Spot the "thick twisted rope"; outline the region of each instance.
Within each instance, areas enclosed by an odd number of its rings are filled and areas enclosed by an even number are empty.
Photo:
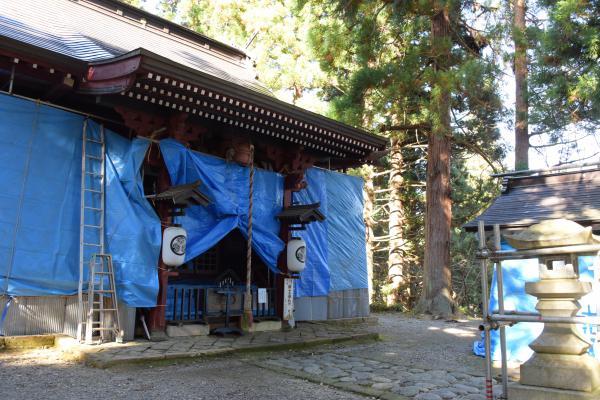
[[[246,281],[246,292],[244,304],[244,310],[247,320],[251,325],[252,313],[252,299],[251,286],[252,264],[252,238],[253,216],[253,201],[254,179],[254,146],[250,145],[249,170],[249,195],[248,218],[247,238]]]

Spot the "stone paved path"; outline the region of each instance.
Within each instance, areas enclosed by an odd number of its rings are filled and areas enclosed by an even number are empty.
[[[271,350],[295,348],[319,344],[328,344],[350,340],[375,340],[378,335],[371,324],[366,322],[349,325],[340,325],[324,323],[299,323],[298,328],[290,331],[259,332],[242,336],[222,337],[208,336],[180,337],[158,342],[151,342],[143,340],[130,342],[122,344],[110,343],[94,346],[79,345],[69,341],[62,349],[75,358],[80,359],[93,366],[104,367],[131,362],[147,362],[168,359],[189,358],[231,353],[242,350]]]
[[[309,351],[273,355],[262,359],[260,365],[272,370],[278,370],[317,382],[323,380],[339,388],[347,387],[351,390],[361,392],[371,396],[389,399],[407,398],[418,400],[435,400],[444,399],[467,400],[484,399],[484,360],[472,354],[472,343],[479,338],[478,321],[451,321],[424,319],[393,313],[378,314],[379,323],[375,330],[381,335],[382,341],[361,344],[330,346]],[[494,391],[497,396],[501,393],[499,382],[495,382]]]
[[[105,389],[105,382],[115,382],[102,399],[127,397],[133,399],[229,399],[280,398],[304,400],[359,399],[363,396],[385,400],[438,400],[442,399],[471,400],[483,399],[483,359],[472,355],[472,344],[479,336],[478,321],[437,321],[396,314],[378,314],[379,324],[334,325],[321,323],[306,323],[289,332],[266,332],[235,338],[198,337],[192,338],[177,338],[162,342],[137,341],[121,345],[107,344],[100,346],[73,346],[72,350],[85,349],[88,364],[116,367],[100,370],[84,366],[63,356],[64,349],[54,348],[22,353],[0,352],[0,393],[10,393],[10,398],[21,399],[40,398],[75,399],[92,388],[98,392]],[[373,335],[379,335],[383,340],[373,340],[342,342],[343,339],[360,338],[373,339]],[[205,359],[202,355],[232,354],[228,357]],[[305,347],[318,341],[323,347]],[[180,358],[200,357],[180,362]],[[167,359],[171,361],[155,363],[151,361]],[[499,395],[498,381],[493,390]],[[267,350],[259,352],[244,350]]]
[[[413,368],[409,366],[380,361],[364,357],[353,356],[337,352],[295,354],[268,358],[263,361],[267,366],[288,370],[292,375],[297,372],[313,375],[318,381],[319,377],[338,383],[342,388],[344,383],[355,384],[368,388],[395,393],[416,400],[440,400],[445,399],[468,400],[485,400],[484,392],[484,378],[462,372],[436,369],[434,364],[431,369]],[[499,392],[500,388],[497,384],[494,391]]]

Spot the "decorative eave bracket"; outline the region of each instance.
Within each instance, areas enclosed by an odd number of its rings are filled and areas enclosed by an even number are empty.
[[[325,215],[319,210],[320,206],[320,203],[312,203],[314,204],[300,205],[293,205],[286,208],[277,215],[277,218],[283,223],[288,224],[290,230],[304,230],[306,225],[313,222],[321,222],[326,219]]]
[[[172,216],[180,216],[184,215],[183,209],[190,206],[206,206],[211,204],[211,200],[198,189],[202,181],[197,180],[197,181],[187,184],[173,186],[161,193],[153,195],[146,196],[147,199],[154,202],[168,202],[173,209]]]

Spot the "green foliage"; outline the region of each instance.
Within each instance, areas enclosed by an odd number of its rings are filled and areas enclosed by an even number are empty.
[[[253,57],[260,80],[279,97],[304,107],[369,130],[378,131],[381,126],[423,124],[436,126],[440,124],[437,109],[444,93],[449,93],[452,121],[450,134],[453,139],[452,185],[453,211],[452,257],[453,285],[458,303],[465,309],[476,310],[479,301],[476,295],[478,286],[476,270],[472,270],[474,239],[460,230],[461,225],[484,208],[496,192],[495,184],[488,179],[489,168],[481,157],[497,166],[505,151],[498,143],[497,122],[506,115],[498,93],[498,65],[495,52],[488,49],[500,39],[504,25],[490,22],[489,14],[493,11],[471,1],[393,1],[355,0],[351,1],[299,0],[164,0],[159,4],[162,15],[201,33],[247,51]],[[404,186],[401,193],[405,219],[402,227],[405,289],[409,302],[394,307],[404,312],[412,307],[422,287],[427,151],[427,136],[418,130],[384,132],[405,142],[402,150]],[[390,288],[388,277],[387,220],[390,214],[385,201],[390,175],[383,174],[374,179],[375,189],[381,191],[374,206],[374,236],[379,239],[374,242],[374,286],[376,303],[383,304]],[[450,40],[431,43],[431,15],[441,6],[449,6],[451,22]],[[437,69],[435,54],[443,47],[451,49],[445,70]],[[381,160],[380,170],[389,170],[391,161],[386,157]]]
[[[534,133],[548,133],[552,141],[558,142],[564,132],[575,124],[577,128],[592,131],[600,126],[600,0],[562,0],[558,1],[542,0],[541,4],[548,12],[548,21],[532,29],[533,53],[531,68],[531,94],[530,99],[531,113],[531,121],[535,126]]]
[[[452,179],[453,214],[452,265],[454,276],[454,289],[459,304],[475,310],[479,301],[475,297],[478,285],[473,285],[476,276],[470,273],[473,250],[473,239],[458,228],[482,210],[498,191],[489,177],[489,168],[474,153],[481,155],[491,163],[499,165],[505,150],[498,145],[499,133],[497,122],[507,114],[501,103],[497,83],[500,72],[495,53],[485,49],[495,40],[500,40],[502,29],[475,17],[482,12],[475,3],[467,1],[432,2],[342,1],[306,1],[314,16],[309,38],[328,78],[321,94],[332,103],[331,115],[348,123],[377,131],[382,125],[430,125],[435,129],[441,125],[439,106],[444,107],[444,95],[450,93],[452,125],[450,134],[454,140]],[[403,227],[404,285],[402,289],[410,293],[409,307],[413,305],[423,284],[424,214],[425,206],[426,148],[409,144],[402,150],[405,166],[403,173],[405,185],[401,193],[405,217]],[[387,275],[387,255],[385,243],[376,243],[374,258],[375,299],[382,302],[390,288]],[[449,7],[452,34],[449,41],[431,42],[431,18],[437,7]],[[387,230],[386,207],[376,202],[375,237],[385,236]],[[392,135],[427,143],[426,135],[413,130],[388,133]],[[442,48],[450,48],[450,58],[444,61],[446,70],[438,69],[436,56]],[[388,185],[387,174],[374,181],[376,188],[386,189]],[[384,160],[382,169],[389,169],[389,160]],[[473,25],[484,26],[484,30],[474,31]]]
[[[250,0],[246,1],[232,0],[161,0],[161,11],[164,17],[174,20],[189,28],[205,35],[246,51],[254,60],[259,80],[264,84],[278,97],[302,107],[320,113],[326,113],[326,105],[316,95],[316,91],[324,85],[324,75],[314,58],[308,41],[309,27],[307,19],[311,15],[306,11],[298,11],[296,0]]]
[[[478,243],[474,234],[465,232],[460,227],[471,220],[490,204],[492,200],[500,194],[500,189],[497,182],[489,178],[490,171],[483,163],[481,159],[473,157],[461,160],[454,159],[452,180],[453,194],[453,224],[451,258],[452,284],[456,301],[462,312],[468,315],[475,315],[480,312],[479,307],[481,295],[480,288],[481,283],[479,266],[475,258]]]

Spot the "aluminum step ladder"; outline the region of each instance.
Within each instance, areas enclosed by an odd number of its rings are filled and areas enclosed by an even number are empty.
[[[111,255],[106,253],[104,240],[105,232],[105,155],[106,151],[104,126],[100,124],[98,129],[91,129],[87,119],[83,122],[82,141],[80,240],[78,300],[78,317],[77,340],[86,344],[100,343],[110,340],[112,335],[118,341],[122,341],[118,309],[118,304],[112,259]]]

